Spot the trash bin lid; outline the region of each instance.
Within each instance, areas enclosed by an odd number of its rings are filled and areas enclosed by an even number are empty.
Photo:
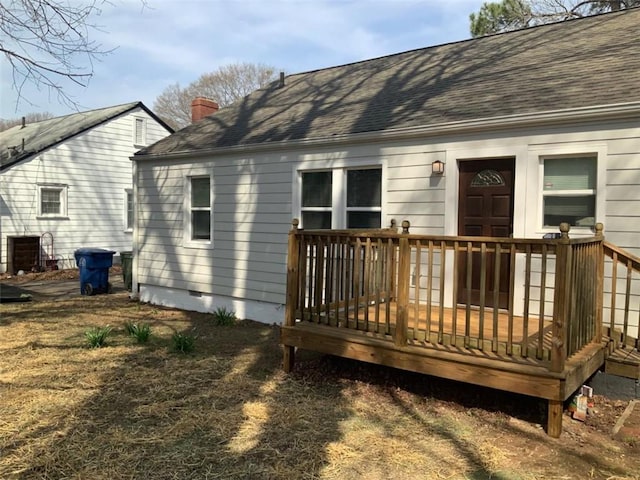
[[[76,256],[81,255],[105,254],[113,254],[117,253],[115,251],[99,248],[93,248],[90,247],[86,248],[81,248],[77,249],[74,253]]]

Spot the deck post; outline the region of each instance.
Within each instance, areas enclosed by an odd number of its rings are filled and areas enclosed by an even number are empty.
[[[395,332],[395,346],[404,346],[407,342],[407,331],[409,307],[410,273],[411,253],[409,240],[406,236],[409,232],[410,223],[406,220],[402,222],[403,235],[399,240],[398,278],[397,301],[397,314]]]
[[[547,434],[554,438],[559,438],[562,432],[563,401],[558,400],[548,400]]]
[[[298,304],[299,268],[299,240],[297,235],[299,222],[298,218],[294,218],[292,222],[292,227],[289,232],[288,241],[287,272],[286,297],[286,304],[284,324],[288,327],[295,327],[296,317],[296,309]],[[283,345],[283,370],[288,373],[292,371],[295,363],[295,347],[287,345]]]
[[[554,301],[551,348],[551,361],[550,370],[554,372],[563,372],[566,358],[567,346],[567,334],[570,293],[571,248],[568,234],[570,227],[568,223],[564,222],[560,224],[561,237],[557,245],[556,256],[555,293]]]
[[[595,335],[595,342],[602,342],[603,316],[604,292],[604,246],[603,223],[596,223],[595,228],[595,236],[599,241],[597,249],[596,268],[596,307],[595,318],[596,322]]]

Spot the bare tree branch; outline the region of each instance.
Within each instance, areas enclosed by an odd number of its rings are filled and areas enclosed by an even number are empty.
[[[93,59],[109,53],[89,38],[90,31],[99,28],[91,20],[102,13],[100,6],[105,4],[108,0],[87,0],[82,3],[63,0],[3,0],[0,6],[0,52],[7,60],[12,69],[13,86],[18,96],[16,107],[20,101],[30,102],[23,94],[23,89],[28,82],[39,88],[45,87],[58,96],[58,100],[75,108],[76,104],[63,87],[66,80],[81,86],[87,86],[93,74]]]

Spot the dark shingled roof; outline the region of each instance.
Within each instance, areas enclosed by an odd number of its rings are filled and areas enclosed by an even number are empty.
[[[136,108],[140,107],[165,127],[170,133],[172,129],[145,107],[142,102],[132,102],[126,104],[77,113],[26,124],[24,128],[20,125],[15,126],[0,133],[0,171],[29,157],[66,140],[89,129]]]
[[[427,126],[517,114],[527,114],[591,106],[609,105],[640,101],[640,8],[628,10],[411,51],[346,65],[287,76],[281,89],[275,81],[271,86],[258,90],[227,108],[179,131],[142,150],[138,154],[167,154],[282,141],[319,138],[408,127]]]

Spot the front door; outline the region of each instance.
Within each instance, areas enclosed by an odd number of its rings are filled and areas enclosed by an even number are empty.
[[[513,230],[513,198],[515,161],[511,159],[494,159],[459,161],[459,219],[458,232],[459,236],[510,237]],[[499,275],[498,308],[508,308],[510,268],[508,253],[501,255],[499,272],[495,272],[495,256],[487,253],[485,261],[485,306],[494,306],[494,285],[496,274]],[[458,302],[466,303],[471,293],[471,304],[479,304],[482,267],[481,253],[472,253],[471,278],[471,292],[467,288],[467,261],[465,253],[460,254],[458,274]]]

